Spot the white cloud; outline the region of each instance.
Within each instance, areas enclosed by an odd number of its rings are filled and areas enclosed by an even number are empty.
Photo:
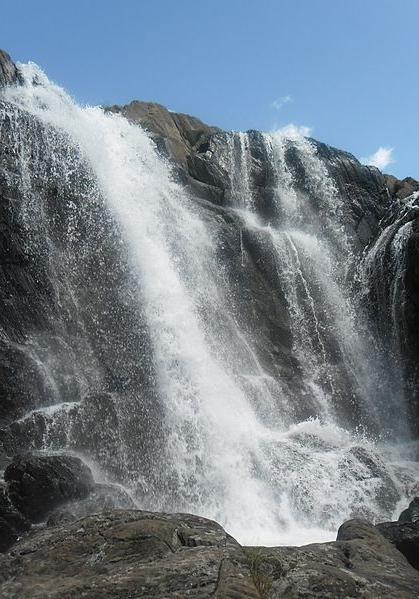
[[[290,123],[286,125],[279,128],[275,128],[274,134],[278,134],[280,137],[285,137],[289,139],[297,139],[303,137],[310,137],[312,130],[312,128],[305,126],[298,126]]]
[[[278,98],[274,100],[271,104],[271,108],[272,108],[279,111],[286,104],[292,102],[292,98],[290,95],[286,95]]]
[[[361,159],[361,162],[365,164],[374,166],[382,170],[386,168],[390,164],[394,163],[393,154],[393,148],[383,147],[379,147],[377,151],[369,156]]]

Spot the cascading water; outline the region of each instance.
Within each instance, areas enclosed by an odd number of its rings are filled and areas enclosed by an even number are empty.
[[[407,331],[405,313],[406,300],[405,291],[405,279],[407,252],[407,246],[413,230],[413,221],[419,210],[419,193],[417,191],[400,206],[397,213],[383,229],[381,233],[365,254],[359,268],[359,273],[363,297],[374,306],[380,306],[377,322],[377,327],[397,368],[399,373],[403,373],[404,367],[402,356]]]
[[[297,398],[286,381],[274,376],[265,366],[251,332],[258,322],[245,322],[230,277],[220,259],[225,244],[216,224],[172,177],[169,165],[159,156],[151,139],[141,128],[99,108],[80,108],[34,65],[20,65],[25,85],[4,92],[22,177],[22,196],[31,198],[25,223],[30,232],[33,214],[38,218],[28,242],[34,254],[40,251],[37,244],[56,224],[44,216],[49,207],[36,198],[38,189],[54,180],[54,167],[39,169],[33,178],[34,157],[24,152],[32,131],[23,130],[19,113],[28,113],[44,126],[42,154],[50,158],[60,177],[76,188],[81,206],[71,205],[83,218],[68,219],[67,238],[78,238],[80,222],[94,214],[109,223],[113,244],[94,247],[93,258],[83,244],[63,248],[52,234],[49,252],[60,252],[56,272],[53,258],[48,268],[63,306],[70,296],[72,323],[83,342],[69,353],[74,368],[68,376],[80,381],[72,402],[56,386],[48,404],[30,412],[14,425],[24,436],[35,438],[38,449],[71,449],[89,454],[89,436],[95,428],[91,413],[97,403],[107,414],[106,426],[99,436],[100,454],[113,453],[110,474],[132,489],[141,508],[196,512],[219,521],[242,542],[271,544],[292,543],[331,538],[341,521],[356,514],[373,518],[390,517],[400,499],[412,493],[417,480],[409,446],[396,443],[406,431],[391,429],[393,410],[403,411],[403,399],[373,351],[366,323],[362,323],[346,275],[352,259],[351,241],[345,235],[337,192],[313,145],[303,137],[265,136],[264,145],[275,176],[275,206],[269,224],[262,218],[252,192],[252,158],[247,134],[229,134],[223,163],[231,177],[230,205],[239,225],[234,230],[238,267],[246,270],[246,234],[255,234],[267,242],[274,258],[276,282],[284,293],[291,326],[292,350],[300,384]],[[104,326],[103,308],[92,314],[84,308],[83,274],[94,259],[108,273],[109,252],[127,262],[122,271],[127,281],[117,300],[130,306],[129,334],[148,341],[134,343],[119,367],[126,370],[122,383],[106,372],[112,359],[101,344],[112,344],[119,332]],[[286,157],[290,146],[298,155],[310,193],[300,189]],[[39,359],[48,378],[55,382],[59,373],[49,364],[49,341]],[[87,389],[96,386],[103,394],[86,403]],[[68,328],[54,333],[71,348]],[[99,237],[106,239],[108,229],[103,225]],[[382,440],[369,434],[383,431]],[[96,243],[96,231],[86,244]],[[78,171],[83,170],[83,184],[78,179]],[[70,149],[66,157],[61,149],[67,145]]]

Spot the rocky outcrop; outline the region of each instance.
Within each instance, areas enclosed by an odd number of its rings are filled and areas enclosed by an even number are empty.
[[[341,527],[337,542],[310,545],[299,547],[254,548],[245,549],[251,562],[254,578],[258,583],[262,597],[275,598],[283,597],[298,598],[318,597],[324,599],[383,597],[408,599],[419,596],[419,574],[410,566],[402,555],[370,524],[360,521],[351,521]],[[342,535],[345,528],[346,534]]]
[[[7,85],[12,85],[18,83],[20,80],[19,72],[16,66],[13,62],[8,54],[4,51],[0,49],[0,88]]]
[[[194,149],[200,145],[209,135],[219,130],[215,127],[211,127],[194,117],[184,114],[172,112],[160,104],[149,102],[144,102],[136,100],[127,105],[122,106],[114,105],[105,109],[111,112],[121,114],[131,122],[140,125],[152,134],[159,148],[182,167],[187,168],[188,158],[194,153]]]
[[[42,456],[28,455],[26,456],[17,456],[5,470],[4,479],[7,484],[9,497],[14,506],[32,522],[42,521],[53,508],[70,500],[85,498],[94,488],[94,481],[90,469],[78,458],[70,456]]]
[[[340,599],[378,597],[409,599],[419,596],[419,573],[409,565],[404,556],[371,525],[362,521],[352,521],[341,527],[337,542],[310,545],[302,547],[242,547],[215,522],[189,514],[169,514],[127,510],[117,510],[89,516],[73,522],[61,522],[31,533],[14,546],[7,555],[0,556],[0,595],[5,598],[104,597],[196,598],[243,599],[294,597]]]
[[[60,524],[32,534],[17,545],[11,553],[0,558],[0,593],[2,597],[40,598],[87,596],[91,598],[160,597],[236,597],[255,599],[259,598],[242,548],[217,523],[193,515],[159,514],[137,511],[116,511],[88,517],[70,524]]]
[[[389,193],[393,198],[401,201],[405,200],[415,192],[419,190],[419,181],[418,181],[411,177],[407,177],[402,180],[396,178],[395,176],[386,174],[384,176]]]

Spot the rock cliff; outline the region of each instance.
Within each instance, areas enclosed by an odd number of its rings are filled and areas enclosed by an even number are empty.
[[[360,162],[352,155],[311,139],[268,136],[259,132],[231,133],[152,103],[139,102],[82,113],[38,72],[34,79],[17,69],[6,52],[0,53],[0,469],[6,472],[0,491],[1,568],[1,594],[6,597],[102,596],[197,597],[417,597],[417,521],[374,525],[364,521],[390,520],[398,503],[417,494],[419,485],[414,473],[414,457],[391,453],[394,443],[417,440],[419,372],[419,216],[418,182],[410,178],[400,181]],[[335,542],[298,547],[243,547],[212,520],[168,511],[184,505],[242,520],[241,508],[253,511],[255,503],[242,501],[243,487],[272,518],[275,529],[284,529],[283,498],[292,503],[293,519],[331,530],[343,512],[348,519]],[[91,471],[75,455],[82,456],[114,484],[95,483]],[[68,122],[55,113],[55,101]]]

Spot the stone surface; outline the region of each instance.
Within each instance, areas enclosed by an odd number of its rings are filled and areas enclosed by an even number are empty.
[[[38,522],[43,520],[48,512],[57,506],[70,500],[87,497],[94,488],[94,481],[91,471],[79,458],[61,455],[41,456],[27,456],[17,456],[6,469],[4,475],[8,490],[8,494],[13,505],[32,522]]]
[[[415,497],[410,503],[407,509],[402,511],[398,519],[399,522],[403,523],[407,522],[414,523],[419,522],[419,497]]]
[[[410,196],[416,191],[419,191],[419,182],[411,177],[407,177],[402,180],[397,179],[395,176],[389,175],[384,175],[387,187],[391,196],[395,198],[400,200],[404,200]]]
[[[412,522],[408,522],[388,522],[377,524],[376,527],[386,539],[392,543],[406,558],[411,565],[417,570],[419,570],[419,521]]]
[[[374,257],[365,281],[365,287],[370,289],[365,295],[370,313],[377,324],[385,343],[389,343],[391,354],[398,361],[405,383],[405,391],[410,403],[410,417],[414,433],[419,434],[419,337],[416,333],[419,329],[419,193],[413,193],[404,203],[398,200],[390,206],[381,224],[381,232],[371,249]]]
[[[164,149],[168,156],[181,166],[186,167],[188,157],[199,142],[209,134],[218,130],[217,128],[208,126],[198,119],[189,115],[172,112],[160,104],[150,102],[134,101],[127,105],[122,106],[114,105],[105,109],[109,111],[121,114],[131,122],[140,125],[153,134],[160,149]]]
[[[94,489],[90,492],[89,496],[84,499],[69,502],[57,508],[48,516],[47,525],[52,526],[64,521],[73,521],[86,516],[117,508],[120,509],[135,509],[137,505],[127,491],[120,486],[108,483],[96,483]]]
[[[261,592],[262,597],[273,598],[307,598],[316,597],[324,599],[373,598],[411,599],[419,596],[419,575],[408,563],[401,553],[396,550],[372,525],[361,521],[352,521],[341,527],[340,536],[346,539],[335,542],[309,545],[301,547],[246,548],[254,579]]]
[[[16,508],[11,501],[6,484],[0,481],[0,552],[6,551],[19,537],[22,532],[29,530],[30,524],[27,520]]]
[[[51,527],[33,533],[18,543],[7,556],[0,557],[0,595],[5,598],[43,598],[63,597],[116,598],[139,597],[179,598],[189,597],[198,599],[207,597],[257,599],[259,595],[255,587],[245,555],[239,545],[216,523],[196,516],[177,514],[158,514],[136,511],[115,511]]]
[[[6,85],[10,85],[15,84],[19,82],[19,73],[15,65],[8,54],[4,51],[0,49],[0,88]]]

